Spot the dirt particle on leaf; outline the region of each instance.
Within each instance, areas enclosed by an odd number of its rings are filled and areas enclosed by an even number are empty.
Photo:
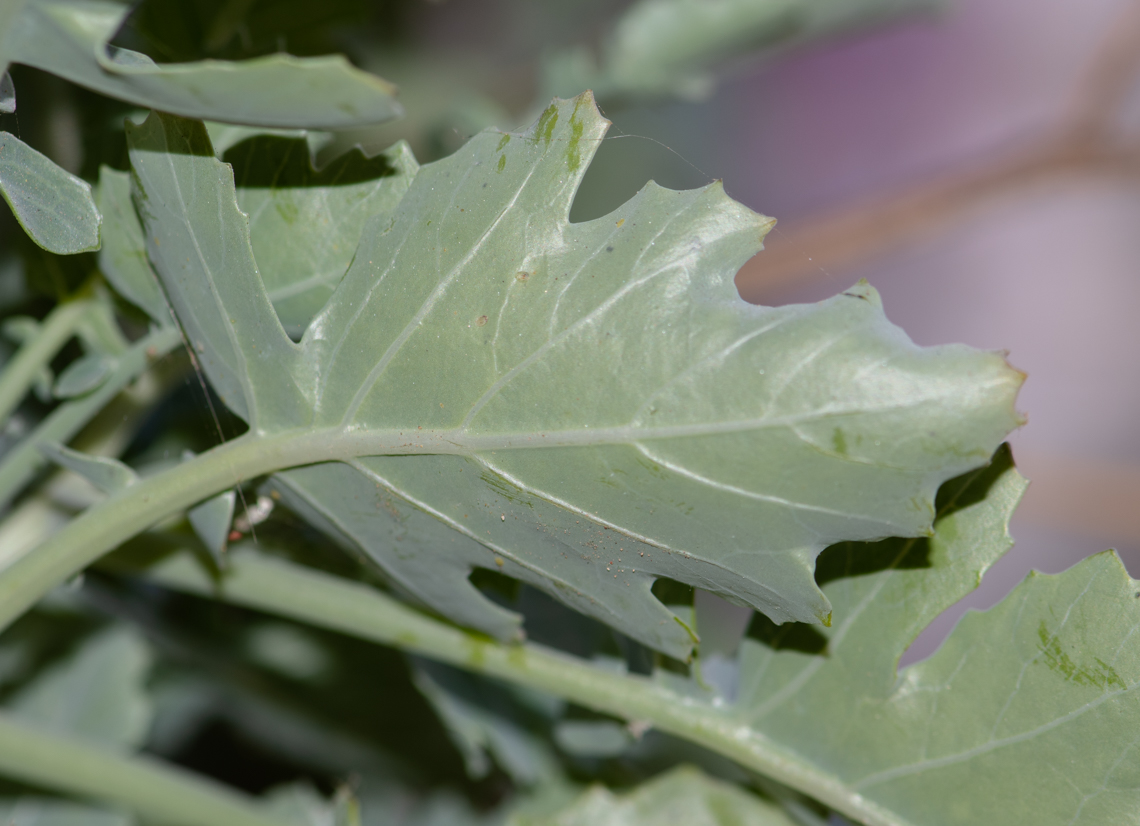
[[[488,318],[485,314],[476,319],[476,325],[480,327],[484,326],[487,322]]]

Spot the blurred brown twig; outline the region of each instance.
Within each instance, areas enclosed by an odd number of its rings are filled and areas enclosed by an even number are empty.
[[[1019,151],[905,189],[852,203],[835,212],[797,222],[769,236],[766,251],[746,264],[737,277],[737,285],[745,300],[760,302],[809,277],[834,269],[865,263],[896,248],[949,229],[995,198],[1064,176],[1101,176],[1140,184],[1140,143],[1135,136],[1121,134],[1117,124],[1118,114],[1140,71],[1140,3],[1130,3],[1093,59],[1066,116],[1054,133]]]

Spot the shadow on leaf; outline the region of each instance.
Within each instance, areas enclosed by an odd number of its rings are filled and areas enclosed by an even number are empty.
[[[819,586],[844,578],[870,575],[893,569],[918,569],[931,567],[931,543],[928,537],[907,538],[894,537],[874,542],[845,542],[829,546],[817,558],[815,579]],[[940,521],[950,515],[985,499],[992,485],[1015,464],[1008,444],[1002,444],[988,464],[947,481],[940,487],[936,499],[935,532]],[[748,637],[775,650],[788,649],[810,654],[827,655],[828,638],[816,626],[804,623],[777,625],[760,613],[755,613],[746,633]]]

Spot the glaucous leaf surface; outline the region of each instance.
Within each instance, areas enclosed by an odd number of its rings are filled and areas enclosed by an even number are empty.
[[[131,10],[128,5],[100,0],[9,0],[6,19],[0,19],[0,70],[15,62],[41,69],[106,95],[141,106],[189,116],[267,126],[333,128],[381,122],[401,114],[392,84],[353,67],[342,55],[302,58],[279,54],[238,62],[207,60],[189,63],[159,65],[142,53],[107,46]]]
[[[70,254],[99,249],[100,216],[92,197],[90,185],[65,170],[8,132],[0,132],[0,192],[20,224],[32,239],[44,249],[57,254]]]
[[[171,317],[159,282],[148,262],[142,228],[131,200],[129,174],[105,166],[100,169],[99,183],[96,192],[96,202],[103,219],[103,243],[98,256],[100,270],[120,295],[144,311],[155,321],[162,324],[171,324]]]
[[[739,267],[758,250],[772,222],[726,197],[719,182],[685,193],[650,185],[612,215],[575,225],[567,218],[575,191],[607,126],[588,95],[553,103],[525,133],[485,131],[449,158],[420,169],[394,211],[377,213],[365,228],[348,272],[298,344],[289,339],[276,313],[257,263],[229,167],[216,160],[202,124],[159,114],[128,130],[137,206],[146,226],[147,251],[202,367],[227,406],[249,423],[253,437],[296,444],[296,469],[277,476],[278,491],[303,515],[375,561],[397,589],[456,621],[506,639],[517,633],[518,617],[488,601],[467,579],[474,566],[525,580],[667,654],[687,657],[693,638],[649,591],[657,576],[690,583],[764,612],[775,621],[827,622],[831,607],[812,579],[816,554],[836,541],[929,533],[940,482],[984,461],[1019,420],[1012,403],[1022,377],[999,356],[960,346],[919,348],[885,319],[875,291],[863,283],[821,304],[762,308],[741,301],[732,280]]]
[[[685,766],[670,771],[623,794],[615,794],[600,786],[593,787],[568,806],[554,813],[538,816],[517,815],[508,819],[507,826],[656,826],[668,823],[689,826],[795,826],[795,822],[778,806],[731,784],[711,778],[694,768]]]
[[[404,142],[371,159],[357,148],[334,159],[319,170],[314,167],[308,142],[302,139],[260,135],[243,141],[224,153],[224,160],[233,166],[239,207],[249,218],[251,245],[271,300],[288,333],[297,339],[325,304],[351,264],[365,223],[381,214],[391,213],[408,188],[419,166]]]
[[[897,672],[899,657],[930,620],[978,585],[982,573],[1012,545],[1007,522],[1026,485],[1003,447],[990,466],[948,483],[939,494],[940,515],[931,539],[893,539],[871,545],[840,544],[821,554],[816,575],[836,611],[832,628],[789,625],[778,628],[758,615],[741,647],[736,703],[709,703],[715,714],[734,721],[739,742],[754,738],[831,777],[878,814],[874,822],[896,826],[942,826],[989,823],[1041,826],[1130,822],[1140,804],[1140,783],[1136,771],[1140,655],[1130,643],[1140,625],[1140,583],[1129,578],[1116,555],[1107,551],[1056,577],[1034,574],[990,612],[969,612],[933,657]]]
[[[74,735],[109,745],[132,747],[141,745],[150,722],[150,705],[143,686],[151,661],[149,649],[136,632],[122,627],[102,632],[88,640],[70,657],[54,666],[16,694],[5,708],[15,716],[55,732]]]
[[[130,486],[138,481],[138,476],[133,470],[116,459],[90,455],[56,443],[49,443],[40,446],[40,452],[61,467],[72,471],[85,479],[101,492],[111,494]]]
[[[501,696],[498,709],[492,709],[463,695],[463,688],[472,693],[482,687],[478,683],[460,678],[455,686],[457,674],[451,674],[453,685],[444,684],[449,672],[437,670],[425,663],[413,671],[414,683],[436,712],[463,758],[468,775],[474,779],[484,778],[492,769],[491,759],[519,785],[528,786],[552,777],[557,773],[556,761],[546,745],[519,723],[509,701],[505,704]]]
[[[100,353],[87,353],[69,364],[55,381],[52,392],[56,399],[68,399],[84,395],[96,389],[108,379],[116,366],[116,359]]]
[[[148,647],[133,630],[119,627],[101,632],[85,641],[75,653],[50,668],[16,693],[3,709],[22,720],[57,733],[72,735],[118,749],[139,747],[145,737],[150,721],[150,705],[144,685],[151,659]],[[26,796],[0,800],[0,821],[11,826],[127,826],[135,820],[124,814],[64,800]]]
[[[224,567],[225,555],[232,523],[236,500],[236,491],[230,489],[196,506],[187,512],[187,517],[192,527],[198,537],[206,547],[218,568]]]

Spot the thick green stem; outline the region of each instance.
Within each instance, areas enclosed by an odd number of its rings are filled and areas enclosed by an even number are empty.
[[[431,432],[392,430],[351,430],[335,427],[320,429],[299,429],[268,435],[251,432],[123,490],[86,511],[36,549],[0,572],[0,631],[25,612],[53,587],[73,576],[98,558],[149,527],[245,480],[284,469],[326,461],[350,460],[359,456],[449,453],[466,453],[490,442],[465,439],[461,431]]]
[[[66,341],[73,336],[94,303],[89,299],[64,302],[56,306],[44,320],[36,334],[21,347],[0,375],[0,422],[5,422],[23,399],[39,373],[55,356]]]
[[[175,826],[283,826],[283,821],[266,813],[257,800],[213,781],[144,756],[127,756],[76,739],[45,731],[0,714],[0,772],[9,777],[57,791],[128,809],[148,819]]]
[[[594,709],[632,720],[648,722],[655,728],[708,747],[871,826],[903,826],[904,821],[861,796],[829,774],[798,758],[731,714],[685,697],[648,678],[609,673],[571,656],[534,644],[503,645],[427,617],[370,587],[248,551],[235,553],[223,580],[216,584],[189,555],[172,559],[149,571],[151,578],[171,588],[215,597],[369,640],[409,650],[434,659],[555,694]]]

